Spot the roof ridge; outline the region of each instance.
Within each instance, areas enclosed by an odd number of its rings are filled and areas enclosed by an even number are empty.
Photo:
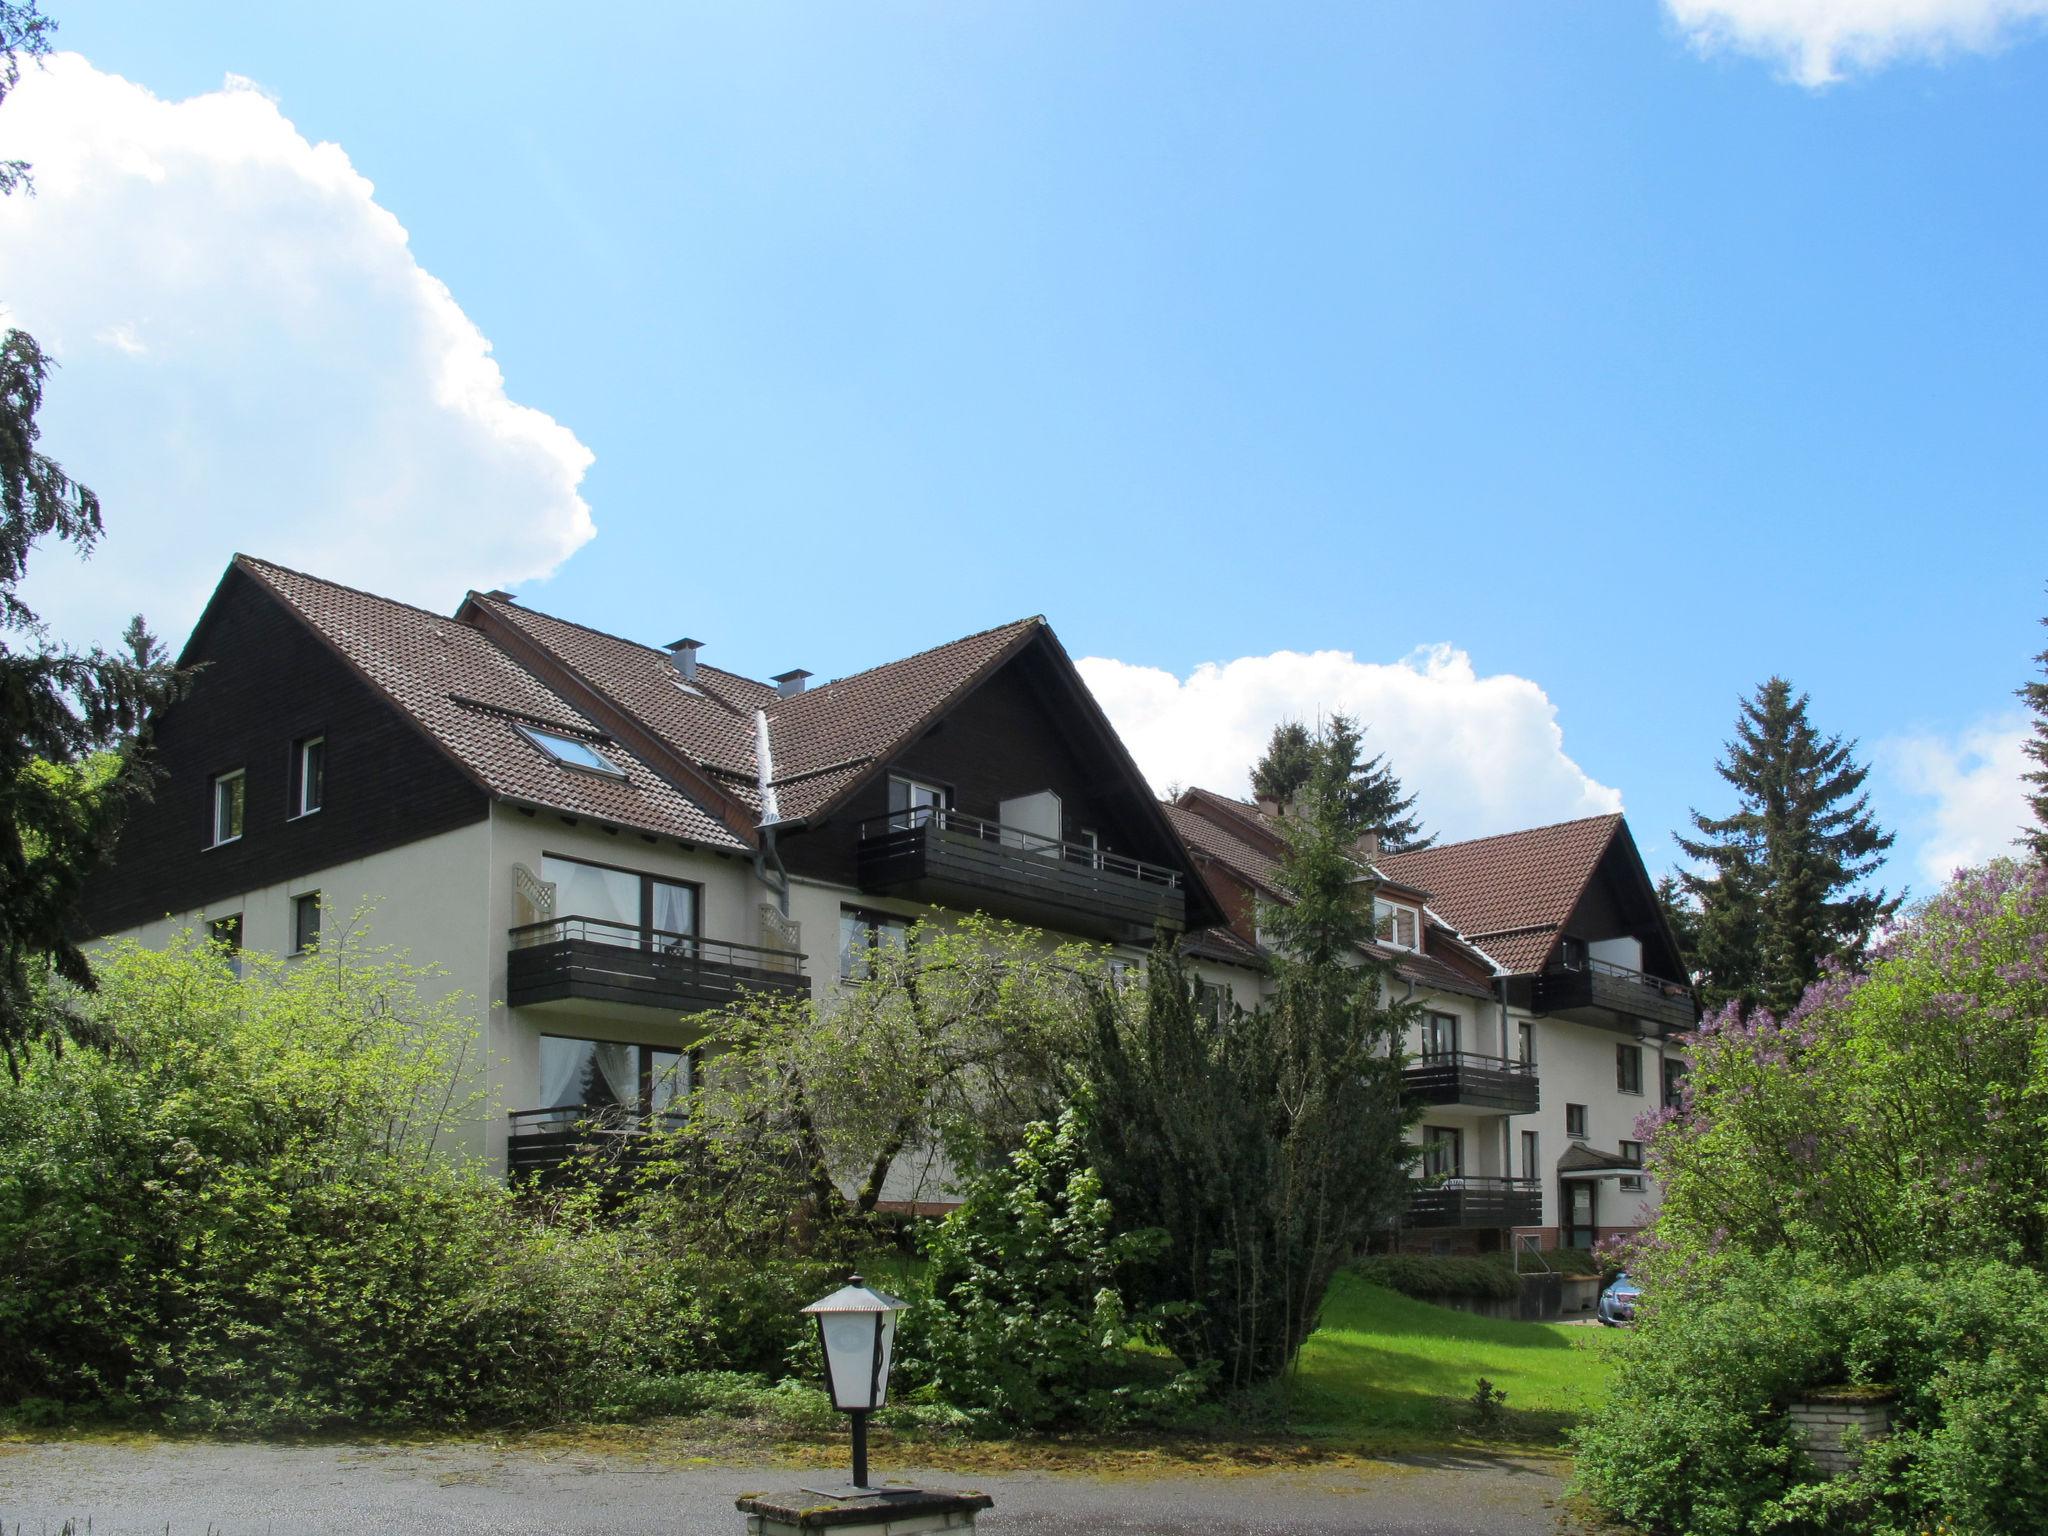
[[[489,603],[518,612],[533,615],[597,637],[645,651],[657,658],[666,658],[666,650],[549,611],[513,602],[509,603],[493,598],[488,594],[471,589],[464,599]],[[724,668],[699,661],[699,670],[714,672],[768,691],[773,691],[773,685]]]
[[[245,568],[265,568],[336,590],[405,610],[446,623],[456,624],[465,629],[472,628],[450,614],[314,574],[257,556],[236,551],[230,563]]]
[[[1043,614],[1037,614],[984,628],[894,659],[888,660],[840,677],[833,678],[822,684],[778,700],[778,704],[793,704],[800,700],[815,698],[842,684],[849,683],[883,670],[905,664],[984,637],[1030,625],[1046,625]]]
[[[1602,821],[1623,821],[1626,814],[1620,810],[1575,818],[1450,842],[1436,843],[1426,848],[1405,850],[1383,854],[1382,859],[1419,857],[1506,839],[1524,837],[1534,834]]]

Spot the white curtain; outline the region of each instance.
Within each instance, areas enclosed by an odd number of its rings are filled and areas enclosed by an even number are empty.
[[[555,914],[559,917],[582,917],[622,924],[637,931],[640,925],[640,880],[637,875],[550,856],[543,859],[543,879],[556,884]]]

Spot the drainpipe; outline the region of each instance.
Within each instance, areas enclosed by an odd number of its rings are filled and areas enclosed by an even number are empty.
[[[789,916],[789,878],[777,846],[777,829],[780,821],[779,802],[773,783],[773,765],[769,726],[765,711],[757,708],[755,715],[757,785],[762,811],[762,820],[759,827],[760,841],[754,856],[754,867],[757,878],[775,894],[780,914],[786,920]],[[770,879],[766,865],[771,859],[774,866],[776,878]]]

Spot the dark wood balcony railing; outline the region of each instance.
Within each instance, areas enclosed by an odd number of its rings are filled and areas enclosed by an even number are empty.
[[[1431,1105],[1450,1105],[1499,1110],[1511,1114],[1533,1113],[1539,1108],[1539,1090],[1535,1064],[1464,1052],[1427,1052],[1411,1061],[1403,1073],[1403,1096],[1412,1102]]]
[[[1688,987],[1607,961],[1591,958],[1568,963],[1555,964],[1535,979],[1531,994],[1531,1011],[1568,1017],[1583,1016],[1583,1021],[1628,1028],[1638,1021],[1665,1031],[1690,1030],[1697,1021],[1697,1010]]]
[[[952,810],[924,808],[868,818],[861,822],[857,875],[862,888],[950,906],[967,907],[1089,937],[1145,942],[1160,924],[1177,929],[1185,925],[1186,895],[1179,870],[1082,844],[1071,843]]]
[[[647,1112],[618,1106],[598,1108],[580,1105],[515,1111],[508,1114],[507,1177],[552,1183],[576,1173],[591,1177],[614,1177],[641,1167],[655,1146],[654,1135],[679,1126],[686,1117],[682,1111]]]
[[[1538,1180],[1499,1177],[1454,1175],[1416,1180],[1402,1224],[1411,1228],[1481,1228],[1540,1225],[1542,1213],[1542,1193]]]
[[[507,1004],[515,1007],[559,1001],[636,1004],[671,1013],[695,1012],[722,1007],[749,990],[804,997],[810,991],[802,954],[578,916],[567,916],[511,929],[507,962]]]

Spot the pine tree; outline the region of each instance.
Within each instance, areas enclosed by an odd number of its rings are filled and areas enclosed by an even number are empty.
[[[1676,874],[1666,873],[1658,879],[1655,889],[1656,898],[1677,945],[1681,962],[1688,977],[1697,970],[1700,941],[1700,909]]]
[[[2027,799],[2033,818],[2033,825],[2022,829],[2019,841],[2035,859],[2048,862],[2048,649],[2034,657],[2042,669],[2043,678],[2023,684],[2016,692],[2033,714],[2032,735],[2023,748],[2036,765],[2022,776],[2028,787]],[[2040,621],[2048,627],[2048,617]]]
[[[1420,821],[1411,814],[1415,797],[1407,794],[1383,754],[1364,759],[1364,730],[1349,716],[1338,714],[1313,733],[1302,722],[1285,722],[1276,726],[1264,756],[1252,771],[1254,793],[1290,809],[1310,789],[1329,800],[1334,811],[1354,826],[1358,834],[1377,833],[1385,851],[1395,852],[1429,847],[1435,838],[1421,835]]]
[[[1855,743],[1818,735],[1808,718],[1808,697],[1774,676],[1741,704],[1734,735],[1716,769],[1738,793],[1738,809],[1724,818],[1691,812],[1698,838],[1678,838],[1681,848],[1707,870],[1682,877],[1685,889],[1698,904],[1697,962],[1709,1006],[1730,1002],[1788,1011],[1830,960],[1857,965],[1874,930],[1897,909],[1900,899],[1861,887],[1895,839],[1871,817],[1862,787],[1869,771],[1852,758]]]

